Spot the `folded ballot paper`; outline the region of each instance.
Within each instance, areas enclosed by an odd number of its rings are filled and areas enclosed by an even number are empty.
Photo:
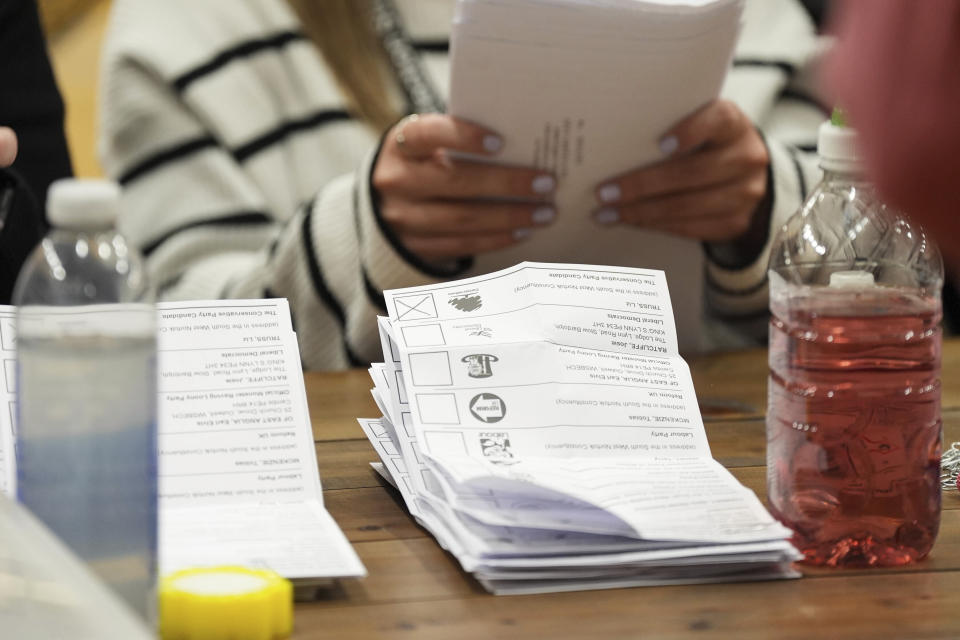
[[[680,349],[686,354],[702,349],[700,323],[702,308],[702,252],[696,241],[621,225],[602,229],[589,216],[599,206],[594,191],[601,182],[664,158],[658,141],[670,127],[720,94],[739,32],[743,0],[458,0],[452,28],[449,111],[453,115],[488,126],[502,135],[505,143],[496,160],[509,164],[531,165],[553,171],[558,178],[556,221],[515,247],[476,258],[479,271],[491,271],[526,260],[561,261],[572,255],[581,263],[610,263],[610,256],[637,256],[631,265],[664,270],[675,294],[674,309],[680,328]]]
[[[273,569],[299,585],[322,584],[336,577],[357,577],[367,574],[363,565],[324,505],[296,338],[286,299],[171,302],[158,304],[158,442],[159,566],[162,574],[185,568],[229,564]],[[0,492],[15,496],[15,307],[0,306],[0,357],[4,364],[0,399],[8,404],[0,413]]]
[[[678,354],[675,328],[664,273],[652,270],[523,262],[512,268],[466,280],[385,292],[390,317],[379,320],[385,362],[372,365],[373,395],[384,416],[359,422],[382,460],[376,469],[398,488],[411,514],[491,592],[509,594],[630,586],[797,577],[789,564],[800,556],[787,540],[791,533],[769,515],[756,496],[711,457],[688,366]]]

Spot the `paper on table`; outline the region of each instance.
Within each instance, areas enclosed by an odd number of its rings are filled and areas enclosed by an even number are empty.
[[[548,577],[554,580],[593,578],[629,573],[636,579],[643,578],[643,584],[666,584],[679,579],[682,574],[664,572],[664,568],[694,565],[701,568],[698,575],[709,575],[703,568],[704,564],[725,565],[709,571],[729,574],[740,564],[755,571],[763,563],[778,567],[778,577],[796,576],[783,565],[798,557],[791,546],[783,539],[752,543],[691,545],[682,542],[595,535],[568,531],[530,528],[529,522],[522,526],[490,526],[467,518],[427,495],[418,495],[411,491],[410,483],[391,481],[399,489],[412,515],[440,541],[442,545],[456,555],[464,569],[475,573],[480,580],[504,579],[529,581]],[[359,419],[361,426],[383,462],[388,465],[396,457],[390,446],[385,420]],[[652,566],[649,570],[639,571],[646,565]],[[405,476],[404,468],[398,475]]]
[[[497,162],[537,166],[555,172],[560,181],[556,196],[558,216],[548,228],[541,228],[523,243],[492,256],[477,256],[477,269],[487,271],[524,260],[555,260],[569,255],[584,263],[607,263],[612,256],[636,255],[634,264],[666,271],[674,293],[673,310],[680,323],[681,350],[689,353],[700,349],[702,302],[702,257],[699,243],[624,225],[605,230],[592,221],[590,213],[599,206],[594,191],[602,181],[664,158],[658,140],[675,123],[719,94],[738,34],[742,1],[716,0],[693,3],[629,1],[625,2],[460,0],[451,37],[450,114],[485,125],[501,134],[505,142]]]
[[[161,563],[164,572],[180,568],[241,563],[251,568],[269,568],[296,582],[308,582],[325,578],[366,575],[364,570],[352,548],[335,522],[319,501],[309,500],[291,503],[248,503],[172,509],[165,510],[160,521],[162,546]]]
[[[398,485],[396,480],[387,469],[383,462],[369,462],[371,468],[386,481],[397,490]]]
[[[192,566],[231,563],[271,568],[298,581],[365,575],[365,570],[341,531],[324,509],[296,339],[291,326],[287,300],[197,301],[158,304],[158,463],[160,572]],[[5,363],[13,363],[13,307],[0,307],[0,344]],[[0,468],[14,469],[13,448],[0,439]],[[13,402],[12,366],[5,368],[9,402]],[[0,428],[6,427],[0,411]]]
[[[625,586],[798,577],[789,565],[800,556],[786,539],[790,533],[771,518],[756,498],[710,456],[688,369],[679,356],[663,273],[648,270],[527,263],[485,276],[432,286],[385,292],[391,319],[379,319],[385,361],[369,368],[382,419],[358,421],[413,516],[487,588],[496,593],[526,593]]]
[[[0,360],[3,366],[2,372],[3,383],[0,387],[0,493],[13,497],[16,493],[15,446],[16,439],[15,426],[16,345],[15,320],[14,307],[0,306]]]
[[[267,300],[220,303],[190,302],[166,306],[158,312],[158,390],[160,407],[158,433],[161,499],[164,507],[189,506],[194,503],[225,503],[255,500],[322,500],[312,437],[304,394],[296,340],[291,328],[286,301]]]
[[[162,516],[160,520],[160,563],[163,573],[190,566],[211,566],[230,562],[270,568],[299,582],[335,577],[366,575],[366,571],[339,528],[324,508],[298,350],[286,299],[166,303],[158,313],[159,407],[158,443]]]
[[[425,464],[417,441],[401,371],[398,367],[399,355],[395,359],[389,358],[387,363],[374,365],[372,369],[380,374],[374,377],[377,395],[390,410],[384,412],[384,418],[374,422],[374,431],[387,433],[399,452],[399,456],[390,455],[391,473],[399,464],[403,466],[402,479],[412,494],[425,496],[432,495],[441,500],[453,500],[466,512],[491,524],[507,526],[522,522],[529,526],[553,526],[567,521],[563,513],[557,513],[570,499],[532,501],[529,495],[523,496],[521,502],[525,506],[512,513],[505,510],[488,513],[482,508],[489,503],[489,496],[464,492],[446,482]],[[577,520],[577,526],[586,531],[607,531],[610,527],[609,522],[601,525],[588,518],[581,511]],[[381,318],[381,335],[385,353],[397,354],[396,347],[386,330],[388,324],[385,318]],[[598,513],[598,517],[610,521],[607,513]],[[400,422],[399,431],[390,417]],[[616,527],[622,528],[622,523],[614,523]],[[381,380],[388,380],[393,382],[382,384]],[[411,509],[418,509],[417,504],[412,504]]]
[[[663,272],[623,268],[525,263],[496,273],[455,282],[386,292],[392,335],[398,349],[414,432],[412,440],[444,490],[432,492],[489,524],[503,522],[511,510],[526,508],[535,499],[541,522],[555,526],[569,518],[569,527],[588,525],[586,531],[681,540],[742,541],[784,538],[788,532],[769,516],[757,499],[711,459],[688,368],[679,356]],[[483,498],[492,491],[498,498]]]
[[[800,573],[783,564],[775,564],[764,570],[758,571],[754,565],[745,563],[746,570],[740,573],[724,573],[720,575],[711,576],[709,567],[700,566],[692,568],[687,575],[678,576],[675,570],[658,577],[603,577],[595,579],[557,580],[517,580],[489,579],[478,575],[479,582],[489,591],[497,595],[518,595],[566,592],[590,589],[610,589],[634,587],[694,584],[727,583],[751,581],[775,580],[800,577]]]

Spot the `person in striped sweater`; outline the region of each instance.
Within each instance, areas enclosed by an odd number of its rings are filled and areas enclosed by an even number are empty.
[[[188,299],[286,296],[290,301],[305,368],[338,369],[380,359],[376,315],[386,314],[382,290],[484,273],[525,259],[654,267],[631,249],[631,239],[653,231],[699,239],[707,263],[703,279],[708,311],[701,324],[707,349],[764,343],[766,321],[766,261],[773,230],[796,209],[819,174],[811,153],[824,112],[811,89],[810,69],[823,48],[809,17],[795,0],[747,0],[743,33],[721,98],[682,120],[660,139],[665,161],[597,184],[597,202],[594,237],[564,237],[556,218],[577,213],[553,210],[554,176],[532,167],[505,167],[450,159],[443,148],[495,155],[504,142],[496,133],[442,114],[448,79],[448,40],[454,0],[114,0],[104,57],[101,104],[101,154],[106,171],[124,186],[123,232],[142,249],[162,299]],[[527,241],[547,233],[547,244]]]

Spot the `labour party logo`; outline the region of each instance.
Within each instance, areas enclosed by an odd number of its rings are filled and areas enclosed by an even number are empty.
[[[505,415],[506,409],[505,404],[502,399],[495,395],[490,393],[482,393],[473,397],[469,404],[469,408],[472,415],[477,419],[486,423],[492,423],[499,422]]]
[[[493,375],[491,364],[499,360],[496,356],[488,354],[472,354],[463,357],[461,361],[467,364],[467,372],[470,377],[475,378],[487,378]]]
[[[514,456],[511,447],[510,441],[507,434],[502,432],[485,432],[480,434],[480,445],[483,456],[493,463],[507,463],[513,460]]]

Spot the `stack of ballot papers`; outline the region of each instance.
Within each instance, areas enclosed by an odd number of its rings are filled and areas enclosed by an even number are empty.
[[[490,128],[503,136],[504,144],[495,161],[551,170],[558,179],[555,221],[515,247],[476,257],[478,271],[491,271],[526,260],[562,261],[573,255],[581,263],[610,263],[610,256],[638,256],[631,265],[664,270],[669,277],[682,352],[691,353],[701,349],[702,252],[697,241],[621,224],[601,229],[589,215],[600,206],[595,194],[599,184],[666,157],[659,141],[672,126],[720,95],[740,29],[743,0],[458,0],[451,35],[449,113]]]
[[[755,495],[711,457],[688,366],[679,355],[664,273],[655,270],[534,263],[522,263],[512,268],[462,281],[385,292],[389,315],[379,321],[385,362],[372,365],[373,395],[384,416],[359,422],[382,460],[375,468],[399,490],[411,514],[491,592],[506,594],[697,582],[732,581],[797,577],[789,564],[800,556],[787,540],[792,533],[772,518]]]
[[[171,302],[158,304],[158,418],[159,566],[161,574],[192,567],[235,565],[272,569],[301,586],[327,583],[331,578],[365,576],[366,570],[338,526],[324,506],[298,348],[286,299]],[[9,410],[0,411],[0,492],[15,496],[15,366],[16,360],[15,307],[0,306],[0,349],[5,385],[0,385],[0,400],[5,400]]]

